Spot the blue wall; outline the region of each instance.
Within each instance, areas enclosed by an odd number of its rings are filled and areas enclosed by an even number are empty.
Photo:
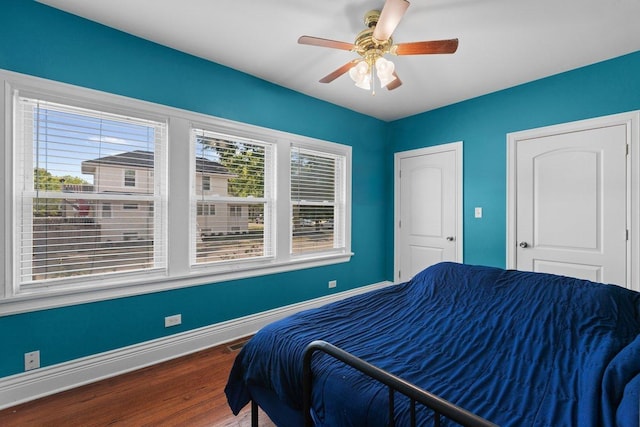
[[[640,109],[640,52],[631,54],[543,79],[393,122],[389,130],[394,152],[458,141],[463,141],[464,165],[464,263],[506,267],[506,174],[507,156],[506,133]],[[483,207],[483,219],[474,218],[475,206]],[[392,264],[387,275],[392,278]],[[388,157],[387,162],[392,164],[393,159]],[[393,200],[390,194],[389,203]]]
[[[140,296],[0,317],[0,377],[22,372],[24,352],[40,349],[42,366],[50,365],[164,336],[163,317],[178,312],[183,314],[183,324],[170,332],[175,333],[325,295],[330,292],[327,287],[328,280],[337,279],[340,291],[386,280],[386,261],[388,244],[383,235],[370,230],[385,230],[387,210],[385,195],[390,191],[386,177],[386,123],[263,81],[225,67],[151,43],[29,0],[3,0],[0,15],[0,68],[167,105],[251,124],[346,144],[353,147],[353,214],[352,249],[356,255],[347,263],[256,278],[200,286]]]

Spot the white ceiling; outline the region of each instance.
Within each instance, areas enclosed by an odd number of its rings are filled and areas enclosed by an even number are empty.
[[[414,0],[393,35],[396,43],[454,38],[460,39],[458,51],[452,55],[433,55],[390,57],[404,85],[393,91],[376,90],[376,96],[354,86],[347,74],[328,84],[318,83],[319,79],[357,56],[353,52],[296,44],[299,35],[309,35],[352,43],[357,33],[364,28],[363,17],[368,10],[382,8],[383,0],[92,0],[38,0],[43,3],[132,34],[218,63],[308,95],[387,121],[408,116],[628,53],[640,50],[640,0]]]

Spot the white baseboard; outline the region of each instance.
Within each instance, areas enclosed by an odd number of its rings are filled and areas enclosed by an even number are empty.
[[[224,322],[134,345],[14,375],[0,379],[0,410],[5,408],[107,378],[128,372],[228,342],[254,333],[262,327],[270,323],[302,310],[313,308],[352,296],[391,285],[391,281],[374,284],[350,290]]]

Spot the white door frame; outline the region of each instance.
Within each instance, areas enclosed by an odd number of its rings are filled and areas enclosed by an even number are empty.
[[[528,130],[511,133],[507,134],[507,149],[508,153],[507,176],[507,217],[506,264],[508,269],[516,269],[516,247],[517,243],[516,228],[516,202],[517,198],[516,179],[517,141],[591,129],[605,126],[624,125],[627,129],[627,145],[628,149],[627,164],[627,228],[628,232],[627,251],[627,280],[626,287],[640,292],[640,125],[640,110],[634,111]]]
[[[456,226],[457,229],[456,242],[457,253],[456,254],[457,262],[463,262],[463,244],[464,240],[463,233],[463,142],[460,141],[434,146],[400,152],[394,153],[394,282],[398,282],[398,275],[400,266],[399,259],[399,239],[400,231],[399,227],[400,217],[400,164],[402,159],[426,155],[430,155],[448,151],[455,151],[457,162],[456,166],[457,172],[456,178],[457,182],[456,191],[457,195],[456,200],[457,211]]]

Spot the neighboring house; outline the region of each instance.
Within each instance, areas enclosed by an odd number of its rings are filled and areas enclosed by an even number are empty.
[[[64,186],[64,192],[81,193],[98,193],[104,197],[83,198],[80,193],[78,198],[64,200],[63,211],[65,216],[82,217],[95,221],[101,228],[101,241],[110,242],[153,239],[153,202],[148,198],[154,194],[153,168],[154,164],[153,152],[140,150],[127,152],[103,157],[82,162],[82,174],[94,175],[93,185],[78,186],[73,184]],[[246,233],[248,229],[248,207],[211,200],[211,197],[227,197],[228,180],[234,176],[222,164],[200,157],[196,161],[196,193],[198,197],[196,219],[201,236],[218,235],[233,233]]]
[[[225,167],[218,163],[202,157],[196,157],[195,192],[198,200],[196,210],[196,215],[199,237],[218,235],[244,233],[248,233],[249,211],[249,206],[210,200],[215,197],[228,197],[228,179],[235,177]]]

